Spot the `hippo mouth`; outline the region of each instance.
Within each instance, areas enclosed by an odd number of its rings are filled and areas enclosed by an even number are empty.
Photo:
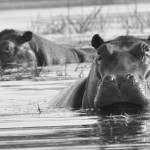
[[[107,75],[103,80],[99,80],[99,82],[97,86],[97,92],[94,101],[94,106],[98,109],[110,108],[110,107],[115,109],[117,108],[122,109],[131,107],[132,108],[142,108],[146,106],[149,98],[148,95],[149,94],[145,92],[148,91],[148,81],[144,79],[144,80],[137,77],[135,77],[132,75],[121,75],[111,76]]]

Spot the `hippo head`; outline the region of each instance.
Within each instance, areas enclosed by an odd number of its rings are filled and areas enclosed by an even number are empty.
[[[5,31],[0,32],[0,60],[2,68],[3,68],[14,62],[15,57],[19,50],[23,49],[23,44],[31,40],[32,38],[32,32],[28,31],[24,32],[22,32],[14,30],[3,30]]]
[[[92,108],[100,109],[109,108],[113,106],[113,108],[118,107],[122,109],[125,106],[137,106],[142,107],[147,105],[150,101],[150,70],[150,46],[148,40],[140,39],[130,36],[122,36],[115,39],[111,41],[104,42],[102,38],[97,34],[93,36],[91,43],[93,47],[97,50],[97,56],[93,63],[88,80],[87,86],[87,90],[85,93],[84,98],[86,97],[88,104],[86,104],[84,100],[83,106],[84,105],[86,109],[88,105]]]

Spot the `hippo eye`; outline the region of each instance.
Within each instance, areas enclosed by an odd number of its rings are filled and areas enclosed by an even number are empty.
[[[145,52],[149,52],[150,51],[150,47],[146,47],[144,50]]]
[[[150,57],[147,53],[145,55],[148,57]]]
[[[148,58],[149,57],[148,52],[150,51],[150,47],[145,47],[144,52],[145,50],[145,54]]]
[[[98,60],[102,60],[103,59],[101,55],[98,55],[97,58]]]
[[[150,57],[148,51],[150,50],[146,49],[145,51],[145,55],[146,57]]]
[[[10,49],[8,45],[7,47],[5,47],[4,51],[5,53],[9,53]]]
[[[145,80],[146,78],[147,80],[150,75],[150,70],[148,70],[145,76]]]

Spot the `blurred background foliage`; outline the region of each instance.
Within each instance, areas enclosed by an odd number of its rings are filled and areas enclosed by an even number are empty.
[[[107,39],[121,35],[132,35],[145,36],[150,34],[150,0],[0,0],[0,30],[7,28],[11,28],[21,30],[30,30],[47,38],[58,43],[71,42],[79,42],[90,41],[91,37],[96,33],[100,33],[105,39]]]
[[[0,0],[0,9],[20,9],[27,8],[25,9],[32,8],[42,8],[59,7],[64,7],[69,6],[71,7],[85,5],[83,6],[100,5],[119,4],[124,4],[137,3],[150,2],[149,0]]]

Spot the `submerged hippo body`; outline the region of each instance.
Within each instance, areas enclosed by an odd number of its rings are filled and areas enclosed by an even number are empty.
[[[93,37],[91,42],[93,47],[97,50],[97,56],[94,60],[92,64],[90,72],[88,77],[84,79],[78,81],[66,89],[60,94],[50,102],[50,106],[54,108],[66,107],[78,109],[82,108],[85,109],[90,109],[99,110],[110,108],[117,108],[122,109],[126,107],[144,108],[146,106],[150,103],[150,83],[149,85],[150,79],[150,51],[149,40],[136,38],[131,36],[122,36],[110,41],[104,42],[99,35],[95,34]]]
[[[12,63],[19,59],[21,62],[23,58],[26,58],[26,61],[29,62],[29,59],[39,66],[48,65],[58,64],[67,63],[78,63],[84,61],[84,56],[86,57],[84,53],[82,51],[65,47],[62,46],[48,40],[35,34],[30,31],[25,31],[11,30],[7,29],[9,30],[4,30],[0,32],[0,58],[1,66],[3,67],[7,66]]]

